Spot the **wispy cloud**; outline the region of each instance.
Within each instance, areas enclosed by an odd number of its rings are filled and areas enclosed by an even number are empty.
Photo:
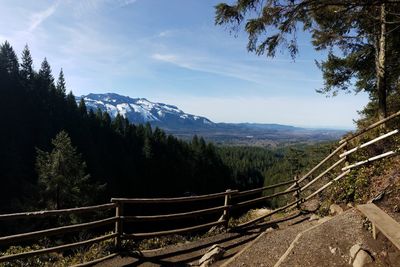
[[[123,2],[119,5],[122,7],[132,4],[138,1],[139,0],[123,0],[120,2]]]
[[[155,60],[169,63],[187,69],[215,74],[238,79],[262,85],[269,84],[271,83],[271,78],[280,78],[288,80],[297,81],[316,83],[321,83],[321,79],[311,79],[305,78],[298,72],[288,69],[283,69],[274,67],[272,68],[265,68],[265,65],[261,66],[254,63],[250,64],[244,61],[234,61],[209,55],[201,57],[195,57],[187,55],[164,53],[166,54],[158,53],[154,53],[150,57]]]
[[[31,17],[31,19],[29,29],[30,32],[34,31],[37,27],[38,27],[48,18],[52,15],[53,15],[57,8],[59,4],[59,1],[56,1],[56,2],[46,9],[40,12],[34,13]]]
[[[173,35],[178,31],[176,30],[165,30],[161,32],[158,35],[158,37],[165,38],[165,37],[169,37]]]

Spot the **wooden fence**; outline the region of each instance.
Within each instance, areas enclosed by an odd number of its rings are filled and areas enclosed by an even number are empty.
[[[32,251],[0,256],[0,262],[9,261],[53,252],[57,252],[94,244],[105,240],[114,239],[115,246],[117,254],[121,247],[122,240],[138,240],[174,234],[183,234],[202,230],[221,225],[227,227],[233,210],[261,203],[274,198],[286,195],[294,197],[290,202],[274,210],[269,213],[236,226],[236,228],[242,229],[261,221],[279,212],[295,207],[317,195],[335,182],[346,176],[352,169],[373,161],[394,155],[398,151],[392,150],[361,161],[350,164],[347,160],[349,155],[372,144],[399,133],[398,129],[386,133],[356,147],[347,150],[350,141],[359,136],[400,115],[400,111],[340,141],[337,148],[301,178],[290,180],[273,185],[242,191],[233,190],[207,195],[171,198],[112,198],[110,203],[101,205],[68,209],[27,212],[0,215],[0,221],[8,221],[13,220],[57,216],[71,214],[85,213],[114,210],[114,216],[98,220],[36,231],[22,233],[0,237],[0,244],[3,248],[13,244],[18,244],[25,241],[102,227],[109,225],[113,231],[91,239]],[[124,213],[126,207],[133,204],[192,203],[210,200],[216,201],[221,198],[221,205],[178,213],[147,215],[128,215]],[[161,231],[138,233],[124,231],[124,224],[131,222],[147,222],[179,220],[185,218],[194,218],[199,216],[218,213],[222,214],[218,220],[192,226]],[[311,189],[311,186],[334,171],[337,176],[318,188]],[[269,195],[263,195],[263,191],[285,187],[285,188]],[[318,175],[317,173],[327,162],[331,161],[336,157],[338,158]],[[100,259],[85,264],[92,264],[111,257],[116,254],[112,254]],[[252,195],[256,196],[246,200],[239,200],[244,196],[248,197]]]

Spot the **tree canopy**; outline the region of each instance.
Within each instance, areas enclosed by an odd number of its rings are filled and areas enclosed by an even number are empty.
[[[51,152],[48,152],[37,149],[36,167],[38,174],[39,184],[42,188],[42,200],[47,208],[54,209],[58,209],[67,207],[82,206],[89,204],[93,194],[101,192],[102,186],[93,184],[89,182],[90,175],[86,173],[86,163],[82,160],[82,156],[78,154],[76,148],[72,146],[71,140],[69,136],[65,131],[60,131],[52,141],[53,148]]]
[[[352,90],[368,92],[372,101],[376,101],[377,113],[384,118],[387,114],[387,101],[388,95],[392,94],[399,85],[400,69],[398,62],[400,50],[400,1],[380,0],[363,0],[359,1],[349,0],[327,0],[323,1],[309,0],[238,0],[231,4],[221,3],[216,6],[215,24],[220,25],[227,25],[236,32],[244,23],[244,28],[248,35],[247,50],[258,55],[265,54],[270,57],[274,57],[278,47],[288,51],[294,60],[299,51],[297,41],[297,34],[300,29],[311,33],[313,46],[317,50],[328,50],[328,58],[317,64],[323,72],[324,87],[319,89],[318,92],[335,95],[341,90],[348,91]]]

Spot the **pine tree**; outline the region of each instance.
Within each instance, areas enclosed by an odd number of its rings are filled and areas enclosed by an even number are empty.
[[[18,59],[14,50],[10,44],[6,41],[5,41],[3,45],[0,46],[0,71],[3,71],[7,73],[12,76],[17,76],[19,72],[19,66]]]
[[[57,82],[56,88],[58,93],[64,96],[65,96],[66,88],[66,84],[63,72],[63,69],[61,69],[59,75]]]
[[[82,97],[79,103],[78,107],[80,114],[84,115],[82,116],[86,116],[88,115],[87,112],[87,108],[85,102],[83,98]],[[93,112],[92,109],[91,111]]]
[[[32,58],[28,45],[25,45],[24,49],[22,53],[20,68],[21,68],[20,71],[21,78],[26,81],[32,81],[34,74],[33,66],[33,62]]]
[[[91,191],[99,188],[93,188],[89,182],[90,175],[86,174],[86,164],[82,159],[81,155],[77,151],[72,145],[71,139],[65,131],[61,131],[52,141],[53,148],[51,152],[47,152],[37,149],[36,167],[39,179],[39,184],[42,189],[41,194],[47,208],[53,209],[57,209],[87,204],[90,200]]]
[[[77,110],[78,106],[77,106],[75,97],[72,92],[71,90],[66,97],[66,100],[67,104],[71,109],[72,110]]]
[[[54,89],[54,78],[52,74],[51,68],[46,58],[45,57],[42,63],[38,74],[40,79],[44,84],[44,86],[46,86],[48,90],[50,90]]]
[[[248,34],[247,50],[260,55],[274,56],[279,47],[283,47],[294,59],[298,53],[297,32],[299,28],[312,34],[312,44],[316,50],[328,50],[328,59],[319,63],[326,84],[317,92],[337,94],[339,90],[349,91],[351,89],[368,92],[372,100],[377,103],[377,113],[381,119],[387,115],[387,97],[397,85],[400,75],[398,64],[398,56],[400,52],[400,22],[398,18],[400,11],[400,2],[396,1],[376,0],[377,1],[331,0],[318,1],[302,0],[261,1],[257,0],[236,0],[228,4],[224,3],[216,5],[216,12],[215,23],[219,25],[231,25],[232,30],[236,31],[245,23],[245,30]]]

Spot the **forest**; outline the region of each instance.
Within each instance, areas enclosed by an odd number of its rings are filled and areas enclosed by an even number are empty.
[[[195,135],[189,142],[181,140],[147,124],[134,125],[120,115],[113,119],[106,113],[87,109],[83,100],[77,105],[71,91],[67,93],[66,81],[62,69],[56,79],[53,74],[49,62],[44,58],[39,70],[34,70],[32,56],[27,45],[23,51],[20,60],[12,47],[7,41],[0,45],[0,112],[3,118],[0,136],[0,176],[1,180],[0,195],[0,212],[4,213],[24,210],[57,209],[107,202],[113,197],[147,197],[192,195],[224,191],[228,188],[243,190],[290,179],[301,170],[309,166],[324,155],[330,148],[330,144],[309,146],[303,145],[281,147],[274,150],[269,150],[259,147],[218,147]]]

